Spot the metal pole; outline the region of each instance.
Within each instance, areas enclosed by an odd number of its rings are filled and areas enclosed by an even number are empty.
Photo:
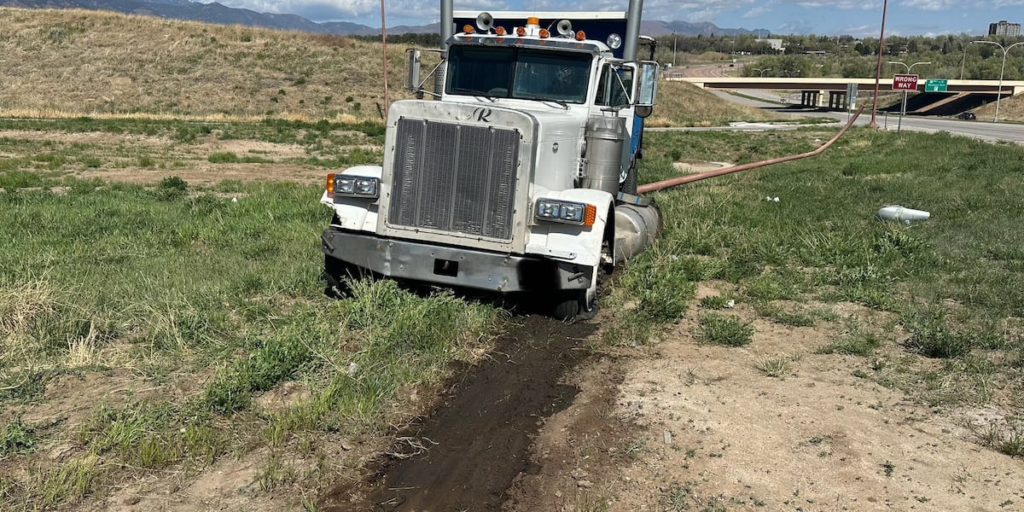
[[[877,118],[878,97],[880,92],[880,78],[883,65],[884,43],[887,9],[888,0],[884,0],[883,5],[883,10],[882,19],[877,62],[875,87],[870,127],[878,129]]]
[[[967,53],[967,47],[965,44],[963,47],[964,51],[963,56],[962,63],[961,67],[960,80],[964,80],[964,71]]]
[[[436,68],[435,75],[435,93],[440,97],[444,91],[446,80],[446,74],[447,46],[448,40],[453,36],[454,26],[454,4],[453,0],[440,0],[440,31],[441,40],[440,44],[441,54],[441,64]]]
[[[1008,50],[1005,48],[1003,48],[1003,53],[1002,62],[999,81],[999,86],[997,96],[997,101],[995,113],[995,117],[994,122],[997,123],[999,122],[1000,105],[1003,91],[1003,81]]]
[[[638,53],[640,30],[642,18],[643,0],[630,0],[627,15],[627,23],[624,46],[624,55],[623,60],[631,62],[638,60]]]
[[[673,48],[673,68],[675,68],[677,64],[677,49],[678,37],[677,35],[674,39]]]
[[[999,87],[997,95],[997,101],[994,122],[998,122],[1000,110],[1000,105],[1003,89],[1003,81],[1007,56],[1009,51],[1015,47],[1024,44],[1024,41],[1018,42],[1006,47],[999,43],[985,40],[981,40],[977,41],[972,41],[972,44],[990,44],[999,47],[1003,52],[1001,68],[999,80]]]
[[[390,97],[388,80],[389,76],[387,45],[387,36],[385,0],[380,0],[380,9],[382,24],[382,42],[383,64],[383,76],[384,98],[384,116],[386,119],[390,106]]]
[[[901,115],[899,120],[897,133],[901,133],[902,121],[903,118],[906,114],[907,104],[908,92],[904,90],[904,94],[902,104]]]

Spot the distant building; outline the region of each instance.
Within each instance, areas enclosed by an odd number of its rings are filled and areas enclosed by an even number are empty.
[[[767,45],[773,50],[777,52],[784,53],[786,48],[785,48],[783,39],[769,38],[761,38],[756,40],[757,43],[762,43]]]
[[[997,23],[991,23],[989,27],[989,36],[1021,37],[1021,23],[1010,23],[1006,20],[1002,20]]]

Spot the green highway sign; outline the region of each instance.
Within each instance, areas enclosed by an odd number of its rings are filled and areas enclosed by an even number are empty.
[[[948,92],[948,81],[944,79],[940,80],[927,80],[925,84],[925,92],[929,93],[938,92]]]

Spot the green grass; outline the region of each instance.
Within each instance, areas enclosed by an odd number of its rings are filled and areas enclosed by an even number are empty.
[[[881,345],[881,339],[873,333],[865,332],[855,332],[843,336],[820,349],[819,353],[828,354],[854,355],[864,357],[872,355],[877,348]]]
[[[369,138],[379,144],[383,143],[384,127],[382,123],[363,121],[356,123],[338,123],[326,121],[307,122],[270,119],[258,122],[246,123],[211,122],[173,120],[117,119],[99,119],[81,117],[56,120],[0,119],[0,130],[23,130],[45,132],[87,133],[92,132],[132,135],[143,135],[168,138],[181,143],[191,143],[213,134],[222,140],[258,140],[277,143],[300,144],[321,147],[326,144],[347,145]]]
[[[340,432],[355,436],[386,432],[404,390],[438,385],[449,373],[452,361],[470,359],[488,340],[501,319],[493,307],[468,303],[449,294],[419,296],[389,281],[356,283],[352,300],[326,300],[320,278],[323,260],[318,237],[331,214],[318,203],[320,189],[285,183],[223,185],[246,196],[236,203],[172,176],[153,188],[42,177],[35,182],[44,187],[67,183],[71,190],[63,197],[42,190],[0,194],[0,237],[10,242],[0,246],[0,399],[4,408],[43,401],[46,387],[66,374],[115,373],[133,376],[135,389],[157,389],[187,381],[190,392],[176,399],[174,392],[96,403],[91,419],[75,432],[60,426],[41,433],[20,422],[9,423],[2,432],[3,457],[23,455],[54,437],[69,437],[89,455],[4,488],[25,508],[63,507],[98,491],[127,470],[201,469],[225,457],[248,453],[268,443],[264,431],[276,428],[275,443],[287,446],[301,438]],[[281,410],[266,411],[254,399],[287,381],[307,382],[311,395]],[[315,454],[330,447],[310,447]]]
[[[704,309],[719,310],[728,308],[732,300],[724,296],[705,296],[700,301],[700,307]]]
[[[34,449],[36,443],[33,429],[23,423],[22,419],[19,417],[8,423],[0,432],[0,461],[10,456],[27,453]]]
[[[699,332],[698,337],[703,343],[733,347],[741,347],[751,343],[754,331],[753,327],[732,316],[710,313],[701,317],[699,321]]]

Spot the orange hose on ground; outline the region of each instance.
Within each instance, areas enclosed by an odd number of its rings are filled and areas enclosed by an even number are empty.
[[[767,166],[790,162],[820,155],[845,135],[857,120],[867,105],[865,104],[835,136],[823,145],[810,152],[730,167],[708,172],[680,177],[649,184],[639,187],[638,194],[645,194],[659,191],[720,176],[759,169]]]

